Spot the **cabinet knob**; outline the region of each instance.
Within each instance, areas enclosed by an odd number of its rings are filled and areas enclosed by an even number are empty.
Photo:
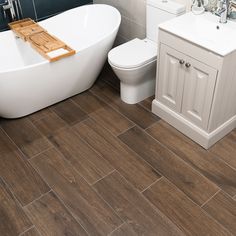
[[[185,63],[185,61],[181,59],[180,61],[179,59],[179,62],[181,65]]]
[[[185,65],[188,69],[191,65],[190,63],[186,63]]]

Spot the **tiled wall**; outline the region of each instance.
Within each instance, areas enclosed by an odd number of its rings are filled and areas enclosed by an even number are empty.
[[[146,24],[146,0],[95,0],[92,2],[97,3],[108,4],[113,6],[117,8],[120,12],[122,15],[122,22],[119,33],[118,35],[116,44],[119,44],[134,38],[136,37],[141,38],[145,38],[146,32],[145,26]]]
[[[24,17],[30,17],[36,20],[40,20],[69,9],[86,4],[91,3],[92,3],[92,0],[20,0]],[[7,21],[3,16],[3,11],[1,7],[0,8],[0,30],[2,30],[6,29],[7,25]],[[0,0],[0,3],[2,3],[6,0]]]
[[[136,37],[141,38],[145,38],[146,34],[146,0],[93,0],[94,3],[107,4],[111,5],[115,7],[119,10],[122,15],[122,22],[119,33],[117,39],[116,45],[127,41]],[[191,0],[174,0],[177,2],[183,3],[187,5],[187,9],[189,9],[191,4]]]

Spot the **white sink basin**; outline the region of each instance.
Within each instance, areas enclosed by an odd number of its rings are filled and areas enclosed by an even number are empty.
[[[162,29],[178,36],[193,43],[205,48],[219,55],[224,56],[236,50],[236,22],[229,21],[225,24],[219,23],[219,17],[207,12],[201,15],[195,15],[191,12],[190,12],[178,17],[171,20],[161,24],[158,27]]]

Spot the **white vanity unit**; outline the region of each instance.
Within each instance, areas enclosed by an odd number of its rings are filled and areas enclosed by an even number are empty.
[[[226,24],[219,24],[219,17],[210,13],[206,13],[197,16],[189,13],[164,23],[159,26],[159,53],[158,68],[155,99],[152,104],[152,112],[157,115],[206,149],[215,143],[236,127],[236,23],[228,21]]]

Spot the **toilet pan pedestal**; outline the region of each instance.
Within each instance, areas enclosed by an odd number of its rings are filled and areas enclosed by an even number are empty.
[[[140,84],[134,85],[126,84],[121,82],[120,85],[121,100],[128,104],[135,104],[155,94],[155,80],[149,80],[145,82]]]

